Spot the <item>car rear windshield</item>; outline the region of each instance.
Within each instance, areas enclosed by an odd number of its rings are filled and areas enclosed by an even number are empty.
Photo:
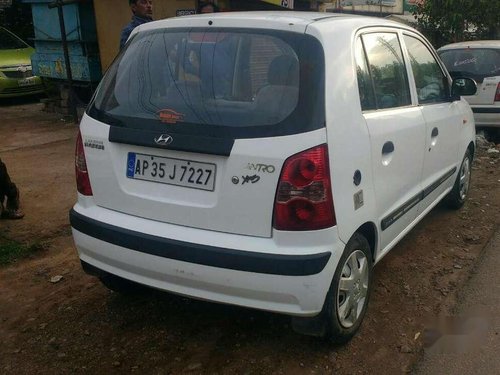
[[[109,124],[133,128],[166,129],[187,133],[206,134],[215,136],[246,137],[291,134],[324,127],[324,59],[322,47],[317,39],[303,34],[270,30],[228,29],[162,29],[139,33],[132,39],[113,64],[102,81],[88,113],[92,117]]]
[[[482,78],[500,75],[500,49],[490,49],[486,48],[482,49],[476,48],[472,49],[468,48],[457,49],[441,51],[440,56],[452,76],[471,76],[474,78]]]
[[[28,45],[20,39],[9,32],[2,28],[0,28],[0,50],[23,49],[28,47]]]

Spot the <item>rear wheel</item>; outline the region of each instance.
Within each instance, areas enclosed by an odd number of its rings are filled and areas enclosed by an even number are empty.
[[[335,343],[344,343],[350,340],[358,330],[361,324],[366,311],[372,287],[372,271],[373,265],[371,252],[369,244],[365,237],[360,234],[356,233],[349,241],[338,265],[329,291],[327,295],[323,312],[327,323],[327,335],[330,340]]]
[[[453,209],[458,209],[462,207],[468,195],[470,183],[471,175],[472,157],[469,149],[465,154],[464,158],[461,164],[460,169],[452,189],[446,197],[446,202],[449,207]]]

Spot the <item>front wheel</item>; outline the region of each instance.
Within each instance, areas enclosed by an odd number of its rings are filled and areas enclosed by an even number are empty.
[[[472,157],[469,149],[465,154],[464,158],[461,164],[459,172],[456,179],[453,187],[446,197],[446,202],[449,207],[453,209],[458,209],[462,207],[468,195],[470,184],[471,175]]]
[[[345,343],[351,339],[359,329],[366,311],[372,287],[372,271],[373,265],[372,256],[369,244],[365,237],[360,234],[356,233],[349,241],[338,265],[329,291],[326,298],[324,309],[324,316],[327,321],[327,336],[332,342],[341,344]]]

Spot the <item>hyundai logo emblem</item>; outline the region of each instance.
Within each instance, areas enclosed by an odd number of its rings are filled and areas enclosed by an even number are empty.
[[[154,139],[155,143],[162,146],[167,146],[173,142],[173,137],[167,134],[161,134],[159,137],[155,138]]]

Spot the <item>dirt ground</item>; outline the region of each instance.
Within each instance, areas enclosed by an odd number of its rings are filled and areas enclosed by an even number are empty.
[[[77,126],[63,122],[57,115],[42,113],[39,103],[0,103],[0,157],[6,162],[13,179],[20,187],[25,218],[19,221],[0,221],[0,237],[28,243],[42,242],[44,249],[30,257],[0,269],[0,374],[117,374],[128,373],[151,374],[333,374],[398,374],[408,372],[423,353],[425,321],[430,318],[449,313],[455,304],[455,293],[463,286],[482,250],[500,223],[500,159],[497,153],[486,153],[490,145],[479,148],[474,165],[470,198],[461,211],[450,211],[438,205],[399,245],[375,267],[375,287],[361,332],[346,346],[334,346],[316,338],[300,336],[291,330],[289,319],[285,316],[193,300],[152,291],[133,297],[122,296],[109,291],[96,280],[82,271],[72,240],[68,219],[68,211],[76,199],[73,158]],[[49,281],[55,276],[64,276],[57,284]]]

